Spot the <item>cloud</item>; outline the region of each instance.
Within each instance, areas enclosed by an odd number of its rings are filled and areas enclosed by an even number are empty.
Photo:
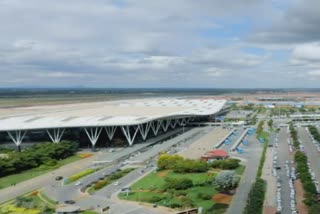
[[[319,4],[315,1],[305,0],[312,5],[304,5],[302,1],[298,0],[293,4],[288,0],[280,2],[260,0],[211,0],[195,1],[191,0],[159,1],[142,0],[136,1],[130,0],[116,1],[58,0],[54,1],[44,0],[0,0],[0,75],[0,87],[15,86],[69,86],[72,78],[72,85],[84,85],[92,87],[225,87],[231,86],[236,87],[261,87],[294,84],[301,70],[307,68],[311,71],[317,70],[319,40],[317,42],[318,28],[314,29],[319,17],[316,9]],[[288,52],[282,59],[278,59],[278,50]],[[251,47],[264,49],[262,52],[248,51]],[[268,47],[277,46],[276,52]],[[289,79],[285,76],[289,73],[292,75]],[[274,75],[279,78],[274,81]]]
[[[270,26],[257,30],[254,34],[249,37],[249,41],[260,44],[265,45],[287,45],[300,43],[315,42],[319,41],[320,28],[318,27],[320,20],[319,7],[320,9],[320,2],[317,0],[296,0],[291,2],[292,4],[277,17]]]

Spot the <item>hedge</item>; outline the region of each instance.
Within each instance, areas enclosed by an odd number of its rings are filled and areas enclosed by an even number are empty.
[[[253,185],[249,193],[247,201],[247,204],[244,211],[244,214],[253,214],[253,213],[257,214],[262,213],[263,209],[264,198],[266,189],[266,183],[263,179],[259,178],[257,178],[255,183]]]

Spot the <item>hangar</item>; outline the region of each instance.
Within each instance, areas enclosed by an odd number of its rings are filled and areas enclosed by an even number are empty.
[[[133,144],[138,132],[145,141],[151,129],[155,137],[161,128],[165,133],[169,127],[174,128],[178,126],[183,126],[192,121],[198,118],[211,116],[223,110],[227,100],[217,100],[209,98],[151,98],[147,99],[134,99],[102,102],[69,104],[59,105],[43,106],[23,107],[0,110],[0,132],[6,132],[15,144],[19,148],[27,132],[33,130],[45,130],[53,143],[59,143],[63,137],[64,131],[69,128],[79,128],[84,130],[88,137],[93,147],[94,147],[102,131],[105,131],[110,141],[113,138],[116,130],[119,128],[130,146]]]

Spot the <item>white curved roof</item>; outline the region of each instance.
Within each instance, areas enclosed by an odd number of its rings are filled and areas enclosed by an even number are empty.
[[[194,116],[201,116],[212,115],[220,111],[226,103],[226,100],[217,100],[205,98],[190,99],[180,98],[155,98],[151,99],[127,100],[119,101],[97,102],[93,103],[71,104],[48,106],[43,106],[16,108],[4,110],[0,110],[0,131],[23,130],[57,128],[85,127],[108,126],[114,126],[135,125],[144,123],[158,119],[173,118],[180,118]]]

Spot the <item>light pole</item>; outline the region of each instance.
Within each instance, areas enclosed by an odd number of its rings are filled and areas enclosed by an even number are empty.
[[[184,133],[184,129],[186,124],[181,124],[183,131],[183,135]]]

